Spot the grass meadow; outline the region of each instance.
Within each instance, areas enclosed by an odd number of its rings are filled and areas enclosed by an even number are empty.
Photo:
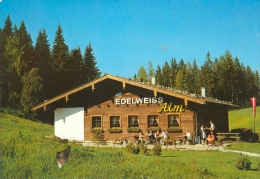
[[[237,110],[233,110],[229,112],[229,128],[230,130],[240,128],[248,128],[253,129],[254,125],[253,110],[253,108],[251,107],[249,108],[248,108]],[[260,134],[260,107],[259,105],[256,109],[255,127],[256,133]]]
[[[30,178],[34,179],[43,178],[53,179],[58,178],[91,178],[96,179],[135,178],[163,178],[161,179],[176,178],[192,179],[199,178],[215,178],[230,179],[259,178],[260,174],[259,167],[260,157],[249,157],[251,163],[251,169],[247,171],[236,169],[236,162],[240,154],[237,153],[206,150],[207,151],[196,151],[190,150],[186,151],[172,150],[163,150],[161,156],[153,156],[151,150],[148,155],[140,154],[131,154],[127,153],[125,148],[110,148],[84,147],[75,143],[63,144],[51,139],[44,138],[41,136],[53,135],[54,130],[53,126],[16,117],[11,115],[0,113],[0,142],[1,146],[0,161],[0,178],[6,179],[13,178]],[[55,157],[57,152],[65,149],[67,145],[71,146],[69,159],[62,169],[58,168]],[[232,145],[235,149],[248,151],[249,148],[255,152],[260,154],[260,143],[240,143]]]

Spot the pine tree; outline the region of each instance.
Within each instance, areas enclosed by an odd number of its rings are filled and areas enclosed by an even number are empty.
[[[260,79],[258,71],[257,70],[254,74],[254,86],[253,90],[254,92],[253,91],[254,95],[253,97],[257,97],[255,98],[259,99],[260,87]]]
[[[31,71],[22,78],[23,88],[21,95],[21,108],[25,113],[28,117],[31,113],[31,107],[43,101],[43,81],[42,79],[38,68],[32,68]]]
[[[166,61],[163,67],[162,68],[162,85],[169,87],[171,86],[169,78],[170,72],[171,74],[171,69],[167,61]]]
[[[145,69],[144,66],[141,66],[138,71],[137,75],[137,79],[145,81],[147,81],[147,74]]]
[[[41,30],[43,31],[40,30],[36,41],[35,48],[35,67],[39,69],[42,73],[43,85],[44,99],[48,99],[52,96],[49,95],[51,94],[50,89],[49,83],[50,77],[50,47],[49,42],[47,39],[47,35],[45,29]]]
[[[192,78],[191,83],[192,83],[190,88],[190,92],[197,94],[200,94],[200,89],[201,89],[199,77],[199,69],[196,62],[196,59],[194,59],[192,68],[191,73],[191,80]]]
[[[183,59],[181,59],[177,66],[177,69],[178,71],[183,69],[185,67],[185,63]]]
[[[235,94],[235,83],[237,74],[237,70],[231,54],[229,51],[226,51],[224,58],[222,58],[222,63],[221,61],[222,67],[222,69],[220,78],[222,79],[221,81],[223,82],[221,86],[222,92],[222,99],[228,101],[234,102]]]
[[[9,77],[8,71],[8,67],[9,65],[8,60],[9,59],[5,58],[5,47],[7,43],[7,38],[11,37],[13,35],[13,31],[12,22],[9,15],[8,15],[5,21],[5,23],[4,28],[0,30],[0,73],[1,71],[0,76],[0,106],[6,106],[6,105],[8,102],[8,98],[10,90],[8,88],[8,75]]]
[[[162,78],[162,72],[160,67],[158,64],[155,76],[156,80],[156,83],[162,85],[162,80],[163,76]]]
[[[152,78],[155,74],[153,66],[151,61],[148,61],[148,79],[146,80],[151,81],[151,76]]]
[[[187,66],[186,71],[184,77],[184,82],[185,80],[184,86],[184,90],[189,92],[193,92],[195,87],[194,88],[195,84],[195,80],[194,82],[195,76],[195,74],[193,74],[193,69],[190,63],[188,62],[186,66]]]
[[[20,105],[20,94],[22,90],[22,86],[21,79],[22,78],[21,71],[23,60],[22,62],[21,57],[24,52],[20,47],[20,43],[19,38],[15,35],[13,36],[9,36],[7,39],[7,43],[5,47],[4,59],[8,60],[7,61],[7,67],[5,67],[6,75],[6,88],[7,94],[6,92],[7,102],[6,106],[13,108],[19,109]]]
[[[20,44],[19,48],[21,48],[23,53],[22,53],[20,61],[20,75],[22,76],[29,72],[31,68],[35,67],[34,62],[35,57],[34,50],[31,37],[27,31],[24,21],[22,21],[20,27],[17,32],[17,37],[19,38]]]
[[[208,52],[206,56],[206,60],[204,64],[201,68],[199,75],[201,87],[205,87],[206,89],[206,96],[211,97],[212,97],[214,86],[215,88],[214,77],[214,64],[211,60],[210,53]]]
[[[101,73],[99,69],[96,65],[97,65],[96,59],[93,53],[93,50],[90,44],[86,47],[86,48],[83,60],[84,62],[84,68],[83,66],[85,74],[83,74],[85,82],[88,82],[97,78],[99,78]]]
[[[178,72],[178,65],[176,59],[175,58],[171,60],[171,68],[170,66],[171,70],[171,74],[173,75],[173,79],[174,78],[172,83],[175,84],[175,80]]]
[[[180,70],[179,70],[176,76],[175,84],[175,88],[179,90],[184,90],[185,88],[184,83],[185,85],[185,78],[184,80],[185,75],[184,72],[184,68]]]
[[[57,29],[53,47],[51,54],[50,66],[51,74],[50,82],[51,88],[51,96],[54,96],[59,94],[69,89],[68,86],[66,77],[68,70],[69,69],[66,69],[68,61],[69,56],[68,51],[68,47],[65,43],[65,40],[62,33],[62,29],[60,25],[61,24],[59,24]]]
[[[68,72],[69,76],[67,78],[69,82],[69,89],[74,88],[84,83],[85,82],[82,76],[83,76],[83,60],[80,48],[76,49],[73,49],[70,53],[70,57],[68,63]]]

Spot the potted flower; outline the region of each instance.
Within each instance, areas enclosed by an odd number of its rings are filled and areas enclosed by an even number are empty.
[[[93,133],[99,131],[102,133],[104,132],[104,130],[100,128],[92,128],[91,131]]]
[[[126,129],[128,130],[127,131],[130,133],[139,133],[140,129],[139,127],[130,127]]]
[[[108,128],[108,131],[111,133],[121,133],[122,131],[122,129],[118,128]]]
[[[153,133],[154,133],[158,131],[161,131],[161,128],[159,127],[150,127],[149,129],[148,127],[146,131],[149,133],[150,131],[151,128]]]
[[[177,132],[182,132],[182,129],[179,127],[170,127],[166,130],[170,133]]]

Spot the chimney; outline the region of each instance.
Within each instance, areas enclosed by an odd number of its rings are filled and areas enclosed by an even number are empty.
[[[154,76],[151,76],[151,83],[152,85],[156,85],[156,81]]]
[[[206,97],[205,88],[206,87],[201,87],[201,95],[202,97]]]

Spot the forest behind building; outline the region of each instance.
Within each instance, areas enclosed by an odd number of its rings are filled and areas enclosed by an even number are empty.
[[[21,116],[33,119],[37,118],[37,113],[31,111],[31,107],[66,91],[93,80],[100,77],[102,73],[98,67],[97,59],[94,54],[94,50],[89,42],[82,53],[81,48],[70,49],[66,43],[61,25],[58,24],[53,45],[51,46],[45,29],[40,29],[34,45],[23,20],[19,27],[12,23],[9,15],[5,21],[4,25],[0,30],[0,64],[1,68],[0,79],[0,107],[17,110],[21,112]],[[259,98],[260,81],[258,71],[252,71],[249,66],[245,66],[240,61],[238,57],[233,57],[231,53],[227,50],[224,55],[214,59],[210,56],[210,52],[206,52],[204,64],[199,68],[196,62],[196,58],[192,63],[180,59],[178,62],[174,57],[168,61],[162,62],[154,68],[152,62],[149,60],[147,69],[143,66],[136,68],[137,73],[133,75],[133,80],[137,80],[150,81],[153,75],[158,85],[170,87],[189,93],[201,94],[201,87],[205,87],[207,97],[215,98],[225,101],[229,101],[242,107],[247,107],[250,105],[249,98],[254,97]],[[112,59],[101,59],[104,60],[114,60]]]

